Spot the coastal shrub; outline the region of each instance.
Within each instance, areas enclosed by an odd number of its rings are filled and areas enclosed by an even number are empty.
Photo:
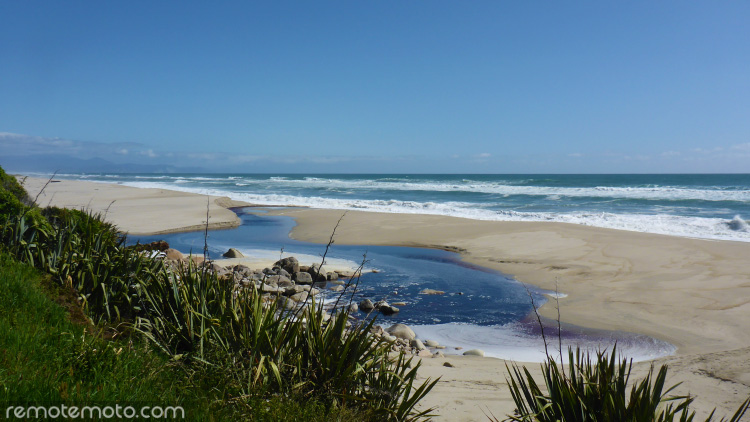
[[[27,192],[14,176],[8,175],[0,166],[0,191],[6,191],[11,193],[14,197],[18,199],[20,203],[26,206],[33,206],[33,199],[29,196]]]
[[[140,287],[144,316],[137,319],[135,328],[176,359],[201,365],[224,374],[224,379],[232,383],[246,395],[264,391],[271,394],[290,394],[325,404],[330,408],[355,408],[368,409],[380,420],[416,420],[428,414],[432,409],[418,412],[413,408],[429,392],[436,382],[428,380],[418,387],[414,386],[418,365],[410,370],[411,362],[400,356],[394,359],[389,356],[390,346],[370,333],[374,321],[350,326],[348,312],[340,312],[329,318],[315,302],[297,315],[265,297],[254,287],[237,292],[233,288],[233,283],[222,279],[190,262],[181,267],[172,277],[168,273]]]
[[[597,352],[595,357],[578,349],[574,352],[569,348],[569,362],[567,369],[550,358],[542,364],[544,388],[540,386],[525,367],[521,368],[517,365],[507,368],[510,375],[508,382],[516,409],[515,415],[509,416],[506,421],[534,421],[543,422],[552,421],[587,422],[610,421],[693,421],[695,414],[689,408],[694,398],[686,396],[668,396],[677,385],[665,389],[667,366],[662,366],[654,376],[654,366],[642,380],[630,383],[632,360],[618,358],[614,347],[611,353]],[[750,403],[748,398],[728,421],[738,422],[747,410]],[[712,421],[713,412],[705,421]]]

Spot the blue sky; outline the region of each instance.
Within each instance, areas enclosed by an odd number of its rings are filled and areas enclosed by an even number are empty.
[[[457,2],[426,1],[326,2],[117,2],[1,1],[0,6],[0,157],[20,157],[35,150],[132,162],[168,162],[201,165],[211,170],[360,172],[750,172],[750,2],[706,2]]]

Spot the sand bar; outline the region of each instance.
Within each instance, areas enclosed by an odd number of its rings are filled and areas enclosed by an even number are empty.
[[[730,413],[750,394],[750,243],[699,240],[555,223],[517,222],[490,222],[438,216],[369,213],[349,211],[337,231],[335,243],[434,247],[459,251],[465,260],[515,276],[518,280],[553,290],[557,278],[560,291],[569,295],[560,301],[563,321],[586,327],[636,332],[662,339],[678,346],[677,355],[656,360],[671,365],[669,383],[683,382],[676,393],[698,395],[695,407],[701,416],[717,406],[719,415]],[[141,189],[109,184],[65,180],[50,184],[39,198],[39,204],[103,211],[110,207],[106,217],[123,230],[135,234],[152,234],[203,229],[206,217],[206,196],[159,189]],[[421,376],[444,377],[423,404],[439,407],[440,421],[469,421],[486,420],[485,411],[501,418],[513,410],[505,379],[505,362],[501,360],[450,356],[440,359],[425,359]],[[296,239],[325,243],[342,212],[333,210],[287,209],[274,212],[296,218],[298,224],[290,235]],[[243,205],[225,198],[210,198],[210,228],[235,227],[239,222],[235,214],[221,206]],[[24,185],[34,197],[46,180],[28,178]],[[645,374],[649,363],[636,364],[636,373]],[[554,309],[545,305],[541,313],[554,318]],[[537,363],[527,366],[538,374]],[[451,361],[453,368],[443,366],[444,361]]]
[[[40,206],[53,206],[65,208],[90,210],[97,213],[106,213],[107,219],[115,224],[123,232],[140,235],[191,231],[205,229],[207,206],[209,204],[209,229],[215,229],[237,227],[241,222],[235,213],[226,208],[243,204],[234,202],[225,197],[208,196],[162,189],[136,188],[113,184],[57,179],[45,186],[49,179],[35,178],[29,177],[22,181],[31,198],[38,197],[37,202]]]

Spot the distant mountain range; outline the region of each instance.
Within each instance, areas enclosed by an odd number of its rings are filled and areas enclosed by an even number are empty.
[[[83,159],[65,155],[28,155],[21,156],[0,157],[0,164],[7,172],[76,173],[183,173],[206,172],[206,169],[199,167],[185,167],[163,164],[116,163],[100,158]]]

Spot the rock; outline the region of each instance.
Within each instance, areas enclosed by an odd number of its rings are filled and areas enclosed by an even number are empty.
[[[310,274],[315,282],[323,282],[327,281],[326,271],[324,267],[323,267],[318,264],[314,264],[309,267],[307,272]]]
[[[287,271],[285,269],[282,268],[278,270],[278,275],[291,279],[291,274]]]
[[[290,299],[296,302],[302,302],[308,300],[308,301],[312,299],[313,298],[313,294],[306,292],[300,292],[290,296]]]
[[[386,341],[390,343],[394,342],[398,339],[397,338],[391,335],[387,334],[383,334],[381,337]]]
[[[426,295],[442,295],[446,293],[443,291],[431,289],[423,289],[423,290],[419,292],[419,294]]]
[[[438,351],[431,356],[434,358],[444,358],[445,356],[443,352],[439,351]]]
[[[327,272],[326,275],[327,280],[329,281],[338,280],[338,274],[335,272]]]
[[[296,302],[286,297],[282,296],[281,296],[278,301],[279,307],[285,309],[293,309],[297,306]]]
[[[453,349],[457,350],[462,350],[463,348],[459,346],[458,346]]]
[[[274,266],[278,266],[280,267],[290,274],[296,273],[300,271],[300,266],[298,260],[294,257],[287,257],[280,260],[274,263]]]
[[[410,346],[419,350],[425,350],[426,348],[422,342],[418,339],[414,339],[410,341]]]
[[[440,344],[436,341],[432,340],[427,340],[423,343],[428,347],[436,347]]]
[[[449,367],[453,368],[455,366],[449,362],[448,363],[447,361],[443,363],[444,368],[445,367]]]
[[[344,287],[340,285],[336,285],[329,289],[333,292],[339,292],[344,290]]]
[[[353,304],[350,304],[348,309],[350,313],[355,313],[359,311],[359,308],[357,304],[351,303]]]
[[[312,284],[313,280],[311,275],[308,273],[299,271],[294,273],[293,278],[298,284]]]
[[[338,277],[343,278],[350,278],[354,276],[354,272],[350,271],[343,270],[341,271],[336,271]]]
[[[434,347],[437,349],[445,349],[446,347],[447,346],[439,345]]]
[[[240,251],[234,248],[230,248],[228,251],[223,254],[223,257],[228,258],[243,258],[244,256]]]
[[[375,307],[370,299],[365,299],[359,303],[359,309],[363,311],[368,313],[375,309]]]
[[[294,282],[287,278],[282,278],[277,283],[279,287],[289,287],[294,286]]]
[[[475,356],[484,357],[484,351],[480,349],[470,349],[472,350],[468,350],[463,353],[464,356]]]
[[[420,350],[417,354],[418,357],[432,357],[432,353],[428,350],[426,349],[422,349],[424,350]]]
[[[166,259],[177,260],[183,260],[184,256],[181,252],[177,250],[172,248],[168,248],[165,252],[165,257]]]
[[[277,286],[273,285],[263,284],[261,287],[261,291],[265,293],[271,293],[278,294],[284,292],[284,288],[280,288]]]
[[[374,304],[374,307],[384,315],[389,316],[387,315],[392,315],[399,312],[399,310],[397,307],[389,305],[386,301],[382,300]]]
[[[309,266],[304,266],[300,265],[299,267],[299,271],[304,272],[308,272],[310,268]]]
[[[396,306],[405,306],[407,305],[406,302],[395,302],[391,305]]]
[[[346,285],[346,282],[341,280],[334,280],[330,282],[330,284],[335,285]]]
[[[380,313],[387,316],[392,315],[397,313],[401,310],[400,309],[394,306],[388,305],[383,305],[385,306],[380,306],[378,309]]]
[[[407,326],[403,324],[394,324],[385,331],[399,339],[412,340],[416,338],[416,336],[413,330]]]

